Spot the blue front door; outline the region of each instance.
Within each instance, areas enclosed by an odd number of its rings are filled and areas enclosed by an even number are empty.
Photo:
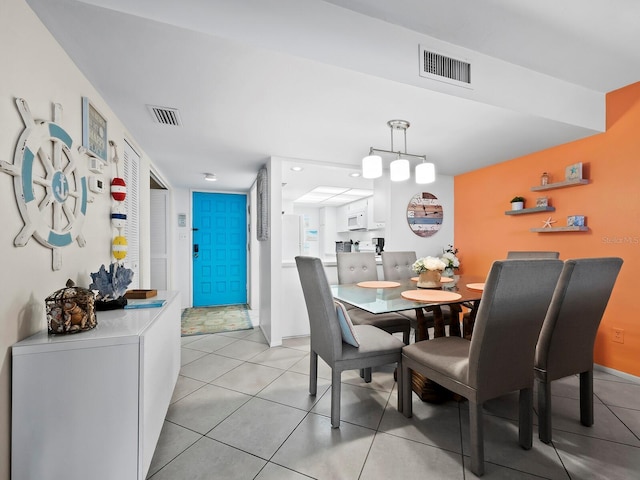
[[[247,247],[247,233],[246,196],[237,194],[202,193],[193,192],[193,243],[192,247],[193,267],[193,306],[245,304],[247,300],[247,279],[246,275]]]

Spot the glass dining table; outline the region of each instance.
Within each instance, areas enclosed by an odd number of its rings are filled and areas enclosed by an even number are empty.
[[[456,275],[443,283],[440,289],[417,289],[417,278],[394,282],[361,282],[354,284],[331,285],[334,298],[374,314],[415,310],[417,322],[414,341],[429,340],[426,317],[423,312],[428,311],[433,312],[434,330],[434,337],[445,337],[445,324],[441,306],[448,305],[451,310],[452,321],[449,326],[449,335],[455,335],[470,339],[472,334],[477,308],[481,299],[485,278],[471,275]],[[412,388],[421,400],[434,403],[442,403],[455,395],[417,372],[412,373]],[[469,308],[469,313],[463,316],[462,333],[460,327],[460,319],[463,305]]]
[[[434,318],[434,337],[440,337],[445,335],[445,327],[441,307],[447,304],[451,309],[452,317],[459,318],[463,306],[470,307],[469,315],[464,317],[462,333],[459,322],[452,321],[449,327],[449,335],[455,335],[467,338],[471,337],[477,306],[481,298],[484,278],[479,276],[469,275],[456,275],[442,283],[440,289],[418,289],[416,278],[393,282],[360,282],[356,284],[331,285],[331,289],[334,298],[374,314],[378,314],[411,310],[415,310],[418,323],[416,330],[415,341],[425,340],[429,338],[424,311],[432,311]]]

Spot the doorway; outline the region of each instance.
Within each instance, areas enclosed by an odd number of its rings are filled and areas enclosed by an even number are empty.
[[[192,202],[193,210],[192,239],[193,307],[222,305],[247,304],[247,234],[246,195],[213,193],[193,192]]]

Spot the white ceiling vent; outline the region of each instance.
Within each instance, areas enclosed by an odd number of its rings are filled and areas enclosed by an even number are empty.
[[[420,44],[420,76],[468,88],[471,88],[471,64],[466,61],[454,58],[428,50]]]
[[[166,125],[178,126],[182,126],[182,123],[178,109],[157,106],[147,105],[147,107],[151,114],[155,123]]]

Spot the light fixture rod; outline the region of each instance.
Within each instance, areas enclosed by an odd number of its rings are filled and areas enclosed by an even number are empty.
[[[389,150],[378,149],[371,147],[370,148],[370,155],[377,152],[378,153],[386,153],[391,154],[400,155],[404,157],[410,157],[422,159],[426,161],[426,155],[421,155],[411,154],[404,152]]]

